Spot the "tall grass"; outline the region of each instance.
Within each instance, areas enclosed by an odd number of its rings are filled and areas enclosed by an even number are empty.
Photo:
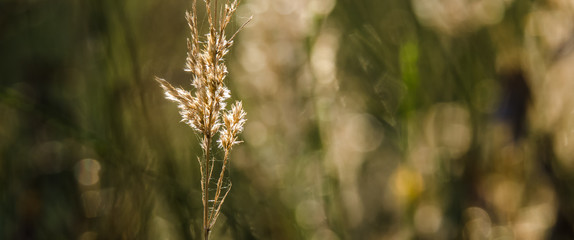
[[[163,89],[167,99],[177,102],[183,122],[187,123],[200,137],[203,156],[198,158],[201,174],[201,180],[203,211],[203,237],[207,240],[221,212],[221,207],[229,193],[232,185],[230,180],[226,176],[230,152],[233,146],[239,143],[238,135],[243,129],[246,119],[246,114],[242,107],[242,103],[238,101],[228,110],[226,102],[231,97],[231,92],[226,86],[224,81],[228,73],[224,58],[232,45],[234,37],[241,28],[229,38],[226,37],[225,32],[240,1],[227,1],[219,16],[216,1],[204,0],[209,24],[209,32],[205,34],[205,41],[200,40],[197,18],[197,1],[193,0],[192,9],[185,14],[190,30],[190,37],[187,41],[187,57],[184,71],[191,73],[192,85],[195,91],[190,91],[174,87],[164,79],[155,77]],[[223,151],[222,164],[217,164],[216,149]],[[213,178],[216,167],[219,174],[218,178]],[[217,148],[212,147],[217,142]]]

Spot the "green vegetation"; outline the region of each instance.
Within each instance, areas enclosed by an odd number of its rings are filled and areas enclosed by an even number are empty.
[[[193,8],[193,1],[123,0],[77,1],[0,0],[0,239],[202,239],[207,216],[212,239],[574,239],[574,133],[573,30],[574,5],[566,0],[243,0],[220,36],[233,37],[233,48],[203,34],[211,31],[204,1],[197,1],[197,33],[191,35],[184,11]],[[214,95],[197,89],[213,79],[226,80],[212,89],[228,89],[234,94],[228,102],[242,101],[226,114],[219,130],[238,129],[226,135],[222,149],[214,152],[204,145],[218,146],[216,135],[189,120],[182,123],[178,108],[165,98],[164,91],[178,93],[177,88],[190,90],[189,98]],[[225,62],[211,62],[218,70],[206,66],[200,48],[189,48],[185,38],[229,50]],[[238,105],[249,114],[242,134],[234,123],[245,122]],[[207,168],[215,168],[212,178],[201,177]],[[224,1],[212,1],[213,9],[223,9]],[[188,113],[201,112],[191,101]],[[163,90],[153,76],[166,79]],[[192,85],[194,74],[206,83]],[[235,141],[244,141],[227,152]],[[252,17],[251,23],[234,35]],[[224,174],[216,172],[225,165]]]

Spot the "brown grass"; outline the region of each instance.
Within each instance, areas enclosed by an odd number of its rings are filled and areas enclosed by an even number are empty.
[[[231,92],[226,86],[224,81],[228,73],[224,58],[232,45],[235,36],[245,25],[241,26],[237,32],[227,39],[225,35],[225,30],[228,26],[240,2],[227,0],[219,16],[217,8],[217,1],[205,0],[206,12],[208,16],[209,32],[205,34],[205,41],[200,41],[199,29],[197,23],[196,0],[193,0],[192,9],[185,14],[190,30],[190,37],[187,41],[188,52],[184,71],[191,72],[194,91],[188,91],[181,88],[176,88],[163,79],[155,77],[164,91],[167,99],[177,102],[183,121],[195,130],[197,134],[201,136],[201,146],[203,150],[203,157],[198,157],[201,173],[202,201],[203,205],[203,223],[204,239],[208,239],[211,231],[221,211],[221,207],[231,188],[231,182],[226,176],[226,172],[229,162],[229,155],[233,145],[238,144],[238,134],[242,132],[246,114],[243,110],[241,101],[237,101],[230,110],[226,110],[226,100],[230,98]],[[215,139],[218,147],[223,151],[222,164],[217,164],[212,147]],[[212,179],[215,167],[219,173],[219,177]]]

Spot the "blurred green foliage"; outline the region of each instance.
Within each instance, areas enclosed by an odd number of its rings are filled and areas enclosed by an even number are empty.
[[[230,71],[229,84],[234,96],[243,100],[249,117],[242,143],[233,154],[230,176],[234,184],[212,238],[216,239],[570,239],[574,237],[574,213],[572,180],[574,147],[567,139],[574,136],[570,76],[572,34],[568,24],[574,15],[574,6],[568,1],[370,0],[244,0],[234,23],[236,29],[252,14],[255,19],[238,36],[229,59]],[[152,77],[159,76],[187,89],[190,77],[183,70],[188,32],[184,16],[192,1],[116,0],[85,1],[2,0],[0,6],[0,239],[199,239],[201,232],[201,193],[196,156],[201,154],[197,139],[186,125],[180,122],[176,107],[166,100]]]

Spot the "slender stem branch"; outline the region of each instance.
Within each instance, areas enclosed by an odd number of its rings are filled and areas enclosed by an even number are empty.
[[[224,154],[224,159],[222,167],[219,178],[217,184],[216,193],[214,199],[214,211],[211,212],[210,217],[211,219],[215,219],[214,218],[217,213],[216,213],[219,209],[218,205],[219,207],[223,203],[223,199],[219,202],[219,197],[221,193],[221,190],[225,171],[227,166],[228,160],[228,155],[229,151],[226,150]]]
[[[211,175],[214,165],[210,164],[211,158],[211,142],[213,137],[212,132],[212,125],[216,123],[213,120],[212,122],[214,114],[219,114],[214,111],[218,102],[213,98],[209,107],[209,112],[206,127],[204,132],[205,150],[205,168],[204,177],[206,178],[204,182],[203,189],[204,194],[203,197],[204,208],[203,215],[204,240],[208,240],[211,229],[211,218],[209,212],[209,188],[211,177]],[[216,95],[212,92],[211,96],[213,97]]]
[[[204,239],[207,240],[209,239],[209,233],[210,231],[208,214],[209,212],[209,204],[208,206],[209,194],[208,189],[210,180],[208,176],[209,171],[209,164],[211,144],[211,135],[209,134],[204,134],[204,140],[206,144],[205,155],[205,166],[204,173],[203,177],[208,179],[204,179],[203,190],[203,205],[204,209],[203,214],[203,223]]]
[[[209,238],[210,229],[205,229],[204,234],[204,240],[208,240]]]

